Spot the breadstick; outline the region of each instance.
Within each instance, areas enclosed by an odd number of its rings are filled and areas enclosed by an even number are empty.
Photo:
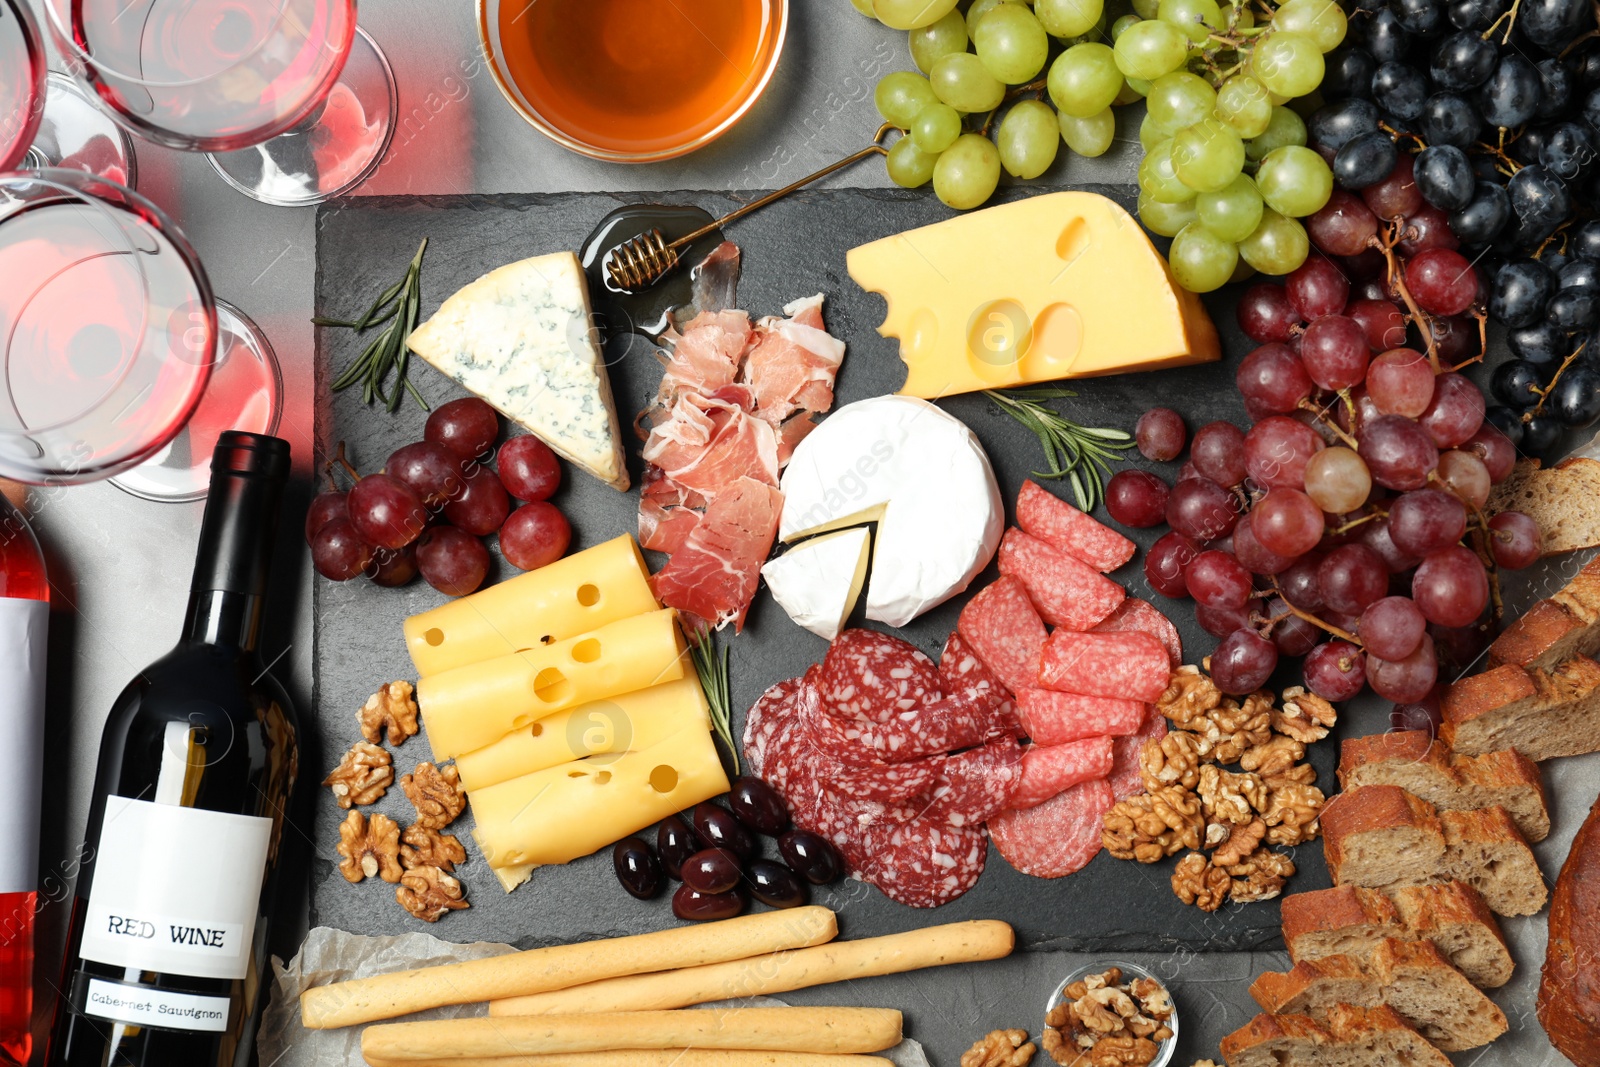
[[[657,1050],[623,1050],[500,1057],[483,1057],[414,1061],[368,1060],[369,1067],[421,1067],[430,1063],[445,1067],[893,1067],[892,1061],[880,1056],[844,1054],[821,1054],[744,1050],[695,1049],[661,1049]]]
[[[302,1023],[309,1029],[334,1028],[394,1017],[434,1007],[514,997],[632,974],[698,965],[825,943],[838,933],[835,914],[822,906],[805,907],[767,912],[646,934],[552,947],[341,982],[308,990],[301,995]]]
[[[944,965],[1005,957],[1014,948],[1014,934],[1008,923],[979,919],[904,933],[830,944],[667,972],[627,976],[494,1002],[490,1006],[490,1016],[670,1009],[717,1000],[773,994],[830,983]]]
[[[362,1054],[366,1059],[408,1064],[438,1060],[629,1049],[697,1048],[832,1053],[868,1053],[890,1048],[901,1040],[901,1013],[895,1009],[782,1007],[772,1008],[705,1009],[459,1019],[394,1023],[368,1027],[362,1034]]]

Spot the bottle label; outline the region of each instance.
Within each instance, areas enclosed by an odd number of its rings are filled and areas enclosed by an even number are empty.
[[[41,812],[44,717],[44,681],[48,604],[42,601],[0,597],[0,723],[0,752],[5,754],[6,772],[0,775],[0,893],[34,892],[37,888],[37,862]]]
[[[224,1032],[228,1025],[230,1006],[229,998],[192,994],[130,984],[122,984],[90,977],[83,1006],[86,1014],[124,1024],[196,1031]]]
[[[114,966],[199,978],[240,979],[247,975],[273,823],[268,819],[112,796],[108,797],[97,851],[80,952],[81,958]]]

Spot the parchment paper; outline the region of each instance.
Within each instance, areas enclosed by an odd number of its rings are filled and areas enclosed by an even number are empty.
[[[308,1030],[300,1024],[299,994],[314,986],[408,969],[490,957],[516,951],[511,945],[484,942],[462,945],[447,943],[422,932],[391,936],[363,936],[325,927],[311,929],[298,954],[287,965],[273,957],[274,984],[258,1037],[259,1059],[262,1067],[365,1067],[360,1051],[361,1026],[330,1030]],[[908,1039],[883,1054],[900,1067],[930,1067],[921,1044]],[[488,1009],[482,1003],[436,1009],[407,1016],[406,1020],[441,1019],[486,1015]],[[758,997],[737,1001],[712,1002],[698,1007],[753,1006],[787,1006],[779,999]]]

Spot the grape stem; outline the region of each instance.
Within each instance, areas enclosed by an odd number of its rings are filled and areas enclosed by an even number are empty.
[[[1555,374],[1546,387],[1530,386],[1531,390],[1539,395],[1540,399],[1532,410],[1522,415],[1522,421],[1527,422],[1532,418],[1541,414],[1545,403],[1563,374],[1568,368],[1583,352],[1587,346],[1589,340],[1585,339],[1569,356],[1565,358]]]
[[[1441,374],[1443,369],[1439,358],[1430,318],[1419,308],[1406,285],[1393,249],[1402,237],[1400,223],[1387,221],[1385,237],[1372,236],[1368,243],[1381,251],[1385,259],[1389,286],[1400,295],[1408,310],[1410,317],[1419,327],[1424,339],[1430,364],[1435,375]]]
[[[1521,165],[1506,154],[1505,147],[1507,140],[1508,129],[1500,126],[1496,146],[1482,141],[1476,142],[1473,147],[1491,156],[1496,160],[1495,169],[1508,177],[1512,177],[1521,169]],[[1520,128],[1508,138],[1514,142],[1521,136]]]
[[[1296,407],[1308,411],[1353,450],[1358,447],[1358,442],[1354,437],[1345,431],[1335,421],[1328,418],[1325,409],[1313,403],[1308,399],[1302,399]],[[1352,419],[1355,413],[1352,408]]]
[[[1480,38],[1487,41],[1494,33],[1501,21],[1508,21],[1501,43],[1503,45],[1509,44],[1510,38],[1513,32],[1516,18],[1519,11],[1521,0],[1513,0],[1511,7],[1504,13],[1494,20],[1490,27],[1484,31]]]
[[[1410,151],[1419,152],[1425,150],[1428,146],[1426,141],[1416,133],[1398,130],[1381,121],[1377,124],[1380,129],[1389,134],[1397,142],[1402,140],[1409,139],[1415,142],[1416,147]]]
[[[1600,27],[1591,30],[1575,39],[1559,54],[1558,58],[1564,59],[1583,42],[1600,36]],[[1593,5],[1597,21],[1600,21],[1600,0],[1594,0]]]
[[[1465,360],[1449,368],[1450,373],[1458,372],[1467,367],[1483,361],[1486,355],[1487,347],[1487,313],[1481,309],[1473,311],[1472,317],[1477,321],[1480,340],[1480,352],[1476,355]]]
[[[1001,104],[987,113],[981,126],[976,132],[983,136],[987,137],[994,122],[1003,106],[1031,93],[1043,94],[1047,85],[1046,79],[1038,79],[1032,82],[1008,88],[1003,96]]]
[[[1387,518],[1388,510],[1378,509],[1370,513],[1349,521],[1332,530],[1335,536],[1343,534],[1367,522],[1381,518]]]
[[[1354,635],[1325,621],[1313,614],[1300,609],[1294,605],[1284,596],[1275,576],[1272,579],[1272,587],[1290,613],[1339,638],[1360,647],[1362,642]]]
[[[329,462],[329,477],[332,482],[332,465],[336,463],[341,466],[350,478],[354,481],[360,481],[361,476],[348,460],[346,454],[346,445],[344,441],[340,441],[335,456]]]

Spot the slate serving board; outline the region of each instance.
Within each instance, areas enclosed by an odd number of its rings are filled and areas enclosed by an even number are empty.
[[[694,204],[718,216],[742,202],[725,193],[672,192],[648,197],[586,193],[449,198],[360,198],[322,208],[318,221],[316,314],[349,319],[388,285],[425,236],[431,240],[423,276],[424,317],[452,292],[490,269],[533,255],[576,248],[606,213],[631,203]],[[1277,902],[1232,905],[1211,916],[1180,903],[1168,884],[1174,859],[1149,867],[1101,855],[1075,876],[1049,882],[1018,874],[991,847],[988,869],[973,892],[930,914],[895,904],[870,887],[849,880],[815,892],[814,900],[839,910],[845,937],[861,937],[970,918],[1000,917],[1012,923],[1026,947],[1093,951],[1235,950],[1279,947]],[[855,245],[948,217],[948,210],[923,191],[842,189],[800,193],[734,224],[727,234],[744,250],[739,304],[755,315],[776,313],[790,300],[822,291],[829,330],[850,344],[837,385],[837,405],[894,391],[904,377],[895,342],[876,335],[885,304],[849,279],[844,254]],[[616,885],[608,850],[560,868],[542,868],[515,894],[505,895],[468,837],[470,811],[454,827],[471,855],[462,873],[473,907],[447,916],[432,932],[453,941],[496,940],[531,945],[655,930],[674,922],[667,899],[637,902]],[[321,777],[358,736],[354,712],[380,683],[414,675],[400,633],[402,619],[445,599],[419,580],[400,590],[378,588],[363,580],[339,584],[315,579],[316,726],[305,753]],[[1234,325],[1233,291],[1207,300],[1224,339],[1224,363],[1071,383],[1080,395],[1056,406],[1085,425],[1131,428],[1139,413],[1159,402],[1178,408],[1194,428],[1214,419],[1244,420],[1243,407],[1232,385],[1232,367],[1251,346]],[[341,441],[362,472],[378,469],[392,449],[421,437],[425,414],[409,400],[394,415],[363,405],[356,389],[329,396],[327,384],[364,346],[342,330],[317,330],[317,442],[324,457]],[[825,652],[825,642],[794,625],[764,591],[758,594],[742,635],[724,634],[730,649],[736,737],[746,709],[769,684],[798,675]],[[390,933],[411,925],[384,883],[347,884],[335,868],[340,812],[325,789],[316,800],[312,921],[362,933]],[[1021,482],[1042,461],[1036,440],[978,393],[941,402],[982,438],[1010,507]],[[635,529],[637,499],[571,470],[555,500],[573,521],[575,551]],[[661,374],[647,339],[603,321],[612,384],[624,423],[654,396]],[[1141,554],[1113,578],[1171,613],[1195,662],[1215,644],[1194,622],[1192,606],[1162,600],[1143,580]],[[901,634],[936,659],[965,597],[916,619]],[[1295,850],[1295,891],[1328,885],[1320,843]],[[462,394],[442,376],[416,359],[411,379],[432,405]],[[1331,793],[1336,741],[1331,739],[1312,749],[1322,788]],[[373,808],[407,825],[413,811],[398,786]],[[420,736],[394,752],[397,776],[429,756]],[[1133,187],[1086,187],[1133,207]],[[1130,450],[1128,463],[1176,477],[1176,464],[1149,464]],[[1131,534],[1146,549],[1165,528]],[[638,441],[630,440],[630,469],[639,476]],[[516,573],[497,558],[491,581]],[[994,577],[993,565],[973,587]],[[1070,498],[1065,484],[1047,483]]]

